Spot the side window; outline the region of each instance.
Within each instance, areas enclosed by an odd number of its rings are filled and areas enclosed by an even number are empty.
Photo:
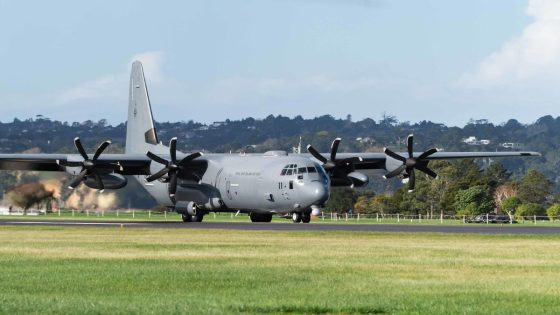
[[[293,189],[293,182],[291,179],[289,182],[289,189]]]

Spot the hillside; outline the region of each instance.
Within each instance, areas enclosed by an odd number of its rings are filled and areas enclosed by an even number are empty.
[[[185,122],[158,122],[156,126],[161,141],[166,142],[173,136],[179,137],[179,149],[185,151],[203,150],[209,152],[262,152],[272,149],[290,150],[297,145],[301,136],[304,151],[307,144],[312,144],[321,151],[328,152],[331,140],[338,136],[343,139],[339,152],[381,151],[384,146],[404,150],[404,141],[409,133],[415,134],[415,150],[419,151],[434,147],[448,151],[485,151],[512,150],[501,145],[505,143],[514,143],[517,149],[540,151],[544,158],[523,159],[519,158],[499,160],[516,176],[523,174],[527,169],[534,168],[545,174],[557,185],[560,178],[560,157],[557,153],[560,142],[560,117],[543,116],[534,123],[526,125],[512,119],[500,125],[495,125],[485,120],[472,121],[462,128],[425,121],[415,123],[399,122],[395,117],[387,116],[378,121],[371,119],[356,121],[349,119],[336,119],[328,115],[306,120],[300,116],[293,118],[271,115],[264,119],[247,118],[239,121],[228,120],[207,125],[191,121]],[[73,138],[79,136],[85,144],[92,151],[101,141],[110,139],[113,143],[108,152],[123,152],[126,126],[124,123],[114,126],[109,125],[105,120],[68,123],[54,120],[39,116],[33,119],[21,120],[16,119],[12,122],[0,124],[0,153],[11,153],[28,151],[50,153],[74,153]],[[466,144],[463,139],[474,137],[479,140],[488,140],[489,144]]]

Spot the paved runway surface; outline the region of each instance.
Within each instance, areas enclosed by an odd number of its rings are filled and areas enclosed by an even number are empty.
[[[251,223],[215,222],[190,223],[174,222],[134,221],[97,221],[63,220],[34,220],[12,219],[0,219],[0,226],[56,226],[87,227],[99,227],[126,228],[156,228],[179,229],[214,229],[258,231],[337,231],[374,232],[447,233],[490,234],[542,235],[560,235],[560,227],[501,225],[452,225],[374,224],[326,224],[316,223],[312,224],[272,223]]]

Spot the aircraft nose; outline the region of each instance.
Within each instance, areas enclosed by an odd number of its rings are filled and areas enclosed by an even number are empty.
[[[315,182],[306,183],[305,188],[303,192],[305,196],[305,199],[312,201],[310,205],[322,205],[326,203],[329,197],[329,189],[325,184],[318,181],[313,181]]]

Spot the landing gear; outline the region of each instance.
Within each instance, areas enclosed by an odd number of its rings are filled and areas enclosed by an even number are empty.
[[[298,212],[294,212],[292,215],[292,221],[295,223],[300,223],[302,220],[302,214]]]
[[[251,222],[271,222],[272,218],[272,214],[264,214],[251,212],[250,215]]]
[[[180,215],[182,216],[181,217],[183,222],[202,222],[203,220],[203,214],[191,215],[184,213]]]
[[[181,214],[182,221],[185,222],[192,222],[192,216],[188,214],[182,213],[184,214]]]
[[[305,223],[309,223],[311,220],[311,212],[305,212],[303,213],[299,212],[295,212],[293,213],[292,214],[292,220],[294,223],[298,223],[302,222]]]

